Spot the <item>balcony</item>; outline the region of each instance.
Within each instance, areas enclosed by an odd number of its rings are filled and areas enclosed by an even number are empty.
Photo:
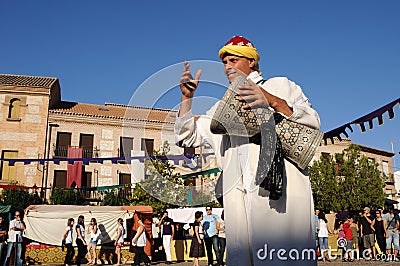
[[[67,158],[68,156],[68,146],[53,146],[53,157],[56,158]],[[91,148],[93,147],[82,147],[82,158],[96,158],[100,157],[98,155],[99,149],[98,151],[97,147]]]
[[[111,193],[115,193],[116,196],[120,198],[126,199],[128,197],[132,196],[132,190],[130,185],[127,185],[123,186],[121,185],[117,187],[113,186],[110,186],[110,188],[104,187],[101,188],[101,190],[97,187],[85,187],[76,189],[80,194],[84,201],[88,203],[91,202],[99,202],[99,203],[103,201],[106,194]],[[71,190],[68,188],[60,188],[62,189]]]

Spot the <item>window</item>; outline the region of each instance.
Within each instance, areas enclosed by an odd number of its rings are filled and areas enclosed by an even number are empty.
[[[93,143],[94,135],[90,134],[80,134],[80,145],[78,146],[82,147],[82,157],[85,158],[92,158],[93,156]]]
[[[141,149],[143,152],[144,150],[146,155],[151,155],[149,156],[153,155],[154,147],[154,139],[142,139],[141,145]]]
[[[66,188],[67,178],[67,171],[54,170],[54,177],[53,188]]]
[[[184,155],[189,154],[195,154],[195,148],[189,147],[185,147],[184,150]]]
[[[68,154],[68,147],[71,146],[71,139],[72,133],[68,132],[57,132],[56,147],[54,153],[56,157],[59,157],[66,158]]]
[[[4,161],[2,160],[1,163],[1,180],[16,180],[16,165],[10,166],[8,161]],[[2,151],[2,157],[0,158],[5,159],[13,159],[18,158],[18,151]]]
[[[133,150],[133,138],[129,137],[120,137],[120,142],[119,157],[130,157],[131,155],[131,150]]]
[[[121,173],[119,175],[119,185],[131,184],[131,174],[127,174]]]
[[[8,115],[8,119],[11,120],[20,120],[20,112],[21,100],[17,98],[13,98],[10,102]]]
[[[90,172],[84,172],[82,176],[82,187],[92,187],[92,173]]]
[[[384,175],[388,178],[389,176],[389,170],[388,161],[382,161],[382,171]]]

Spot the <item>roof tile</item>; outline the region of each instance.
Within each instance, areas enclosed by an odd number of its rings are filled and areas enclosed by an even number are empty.
[[[52,113],[67,114],[76,115],[81,115],[95,117],[99,117],[120,119],[148,121],[166,122],[173,123],[175,120],[177,110],[160,109],[141,107],[113,104],[100,105],[83,103],[62,101],[57,105],[51,108],[50,111]]]
[[[51,88],[56,81],[57,83],[57,78],[50,77],[28,76],[17,75],[5,74],[0,74],[0,85],[18,86],[31,87],[38,87]]]

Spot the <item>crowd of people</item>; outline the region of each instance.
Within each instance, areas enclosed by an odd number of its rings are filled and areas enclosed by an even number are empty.
[[[337,217],[335,224],[335,233],[337,233],[337,245],[340,252],[340,256],[343,261],[351,262],[356,259],[379,260],[384,260],[399,261],[398,255],[400,247],[399,244],[399,230],[400,226],[398,213],[395,210],[393,205],[389,205],[387,209],[379,208],[371,212],[370,207],[365,207],[361,212],[351,215],[347,215],[341,218]],[[316,244],[320,260],[331,261],[332,255],[332,247],[328,245],[328,221],[324,212],[316,209],[315,214]]]
[[[74,218],[69,218],[67,222],[67,226],[63,235],[63,239],[62,241],[67,250],[64,263],[67,266],[71,264],[75,254],[73,246],[72,247],[74,231],[76,235],[77,255],[75,259],[75,264],[79,266],[87,255],[89,260],[87,264],[92,265],[97,265],[97,261],[96,248],[98,241],[101,237],[101,233],[98,228],[96,219],[93,217],[85,230],[84,215],[79,215],[77,224],[74,226]],[[150,259],[144,251],[144,247],[146,246],[146,230],[144,224],[144,217],[139,214],[138,217],[138,226],[136,233],[132,239],[130,244],[136,248],[136,253],[133,265],[138,266],[142,262],[142,259],[146,266],[151,264]],[[126,230],[124,227],[124,221],[122,218],[118,218],[117,222],[116,237],[114,242],[116,258],[116,266],[126,262],[122,257],[121,248],[128,242],[125,242],[124,237]],[[88,244],[85,239],[85,234],[90,234],[90,239]]]
[[[212,207],[206,207],[206,215],[203,215],[203,212],[199,211],[195,212],[195,220],[193,224],[193,236],[189,256],[194,258],[194,266],[199,266],[198,257],[205,257],[207,252],[207,257],[208,265],[214,265],[213,250],[216,256],[218,266],[224,265],[223,261],[225,252],[226,242],[225,228],[224,215],[223,211],[221,217],[217,215],[212,213]]]
[[[220,217],[212,212],[212,207],[206,207],[206,215],[203,216],[203,212],[199,211],[196,212],[192,226],[193,232],[189,256],[194,258],[194,265],[199,266],[199,258],[207,256],[208,260],[208,265],[214,265],[213,250],[215,254],[218,266],[224,265],[224,256],[226,244],[225,233],[224,212]],[[67,221],[67,225],[62,236],[62,247],[66,249],[64,265],[68,266],[72,264],[81,265],[82,263],[90,265],[97,265],[97,258],[96,249],[98,242],[102,236],[96,218],[92,217],[89,224],[85,224],[85,217],[80,215],[75,224],[75,219],[70,217]],[[9,265],[13,251],[15,255],[15,265],[22,266],[23,262],[23,231],[27,228],[20,212],[16,211],[14,215],[14,219],[10,221],[8,229],[3,221],[3,217],[0,217],[0,261],[3,261],[3,266]],[[150,265],[151,261],[144,249],[147,243],[146,236],[147,232],[144,223],[144,216],[138,214],[138,227],[135,234],[129,244],[136,248],[133,265],[138,266],[143,261],[146,265]],[[174,227],[179,227],[179,223],[175,223],[168,215],[168,211],[164,211],[163,215],[158,224],[162,232],[163,243],[167,264],[172,264],[171,243],[174,239],[174,233],[180,231]],[[124,238],[126,231],[124,227],[124,220],[120,217],[117,221],[116,237],[114,241],[116,258],[116,265],[120,265],[126,262],[122,256],[121,249],[123,246],[128,244]],[[73,245],[74,241],[77,247],[76,253]],[[84,237],[88,235],[89,241]],[[1,254],[5,254],[4,259]]]
[[[199,266],[199,258],[205,257],[207,256],[208,265],[214,265],[214,254],[215,254],[217,265],[220,266],[224,265],[224,260],[226,245],[225,225],[224,216],[224,211],[222,212],[221,217],[212,213],[212,206],[207,206],[205,216],[202,211],[196,211],[194,215],[194,219],[190,229],[176,222],[168,216],[168,212],[164,211],[163,215],[157,224],[161,229],[162,237],[162,243],[166,258],[166,264],[172,264],[172,257],[171,242],[174,240],[179,240],[186,239],[185,234],[190,235],[192,239],[191,245],[189,251],[189,257],[193,258],[193,266]]]

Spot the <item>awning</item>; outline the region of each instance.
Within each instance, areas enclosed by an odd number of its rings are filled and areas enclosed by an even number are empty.
[[[132,218],[135,212],[145,215],[146,219],[145,226],[149,236],[152,238],[151,233],[152,207],[148,206],[84,206],[62,205],[32,205],[25,209],[25,216],[26,230],[23,232],[25,237],[37,242],[49,245],[60,246],[62,237],[67,225],[68,218],[74,218],[76,225],[79,214],[85,216],[85,225],[87,226],[91,218],[96,218],[102,237],[98,243],[106,243],[110,242],[116,238],[117,222],[118,218],[128,219]],[[125,226],[127,236],[131,236],[132,228]],[[87,243],[91,236],[86,236]],[[76,234],[74,231],[73,237],[75,240]],[[135,221],[138,220],[136,216]]]

